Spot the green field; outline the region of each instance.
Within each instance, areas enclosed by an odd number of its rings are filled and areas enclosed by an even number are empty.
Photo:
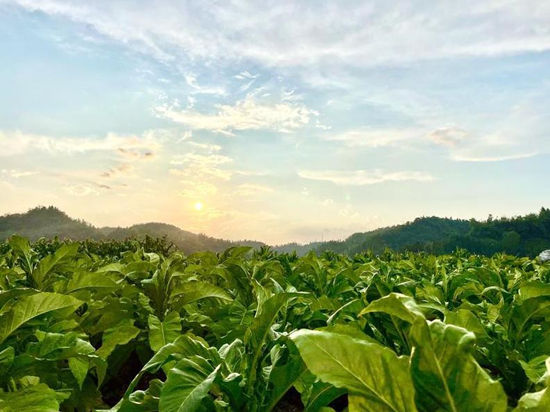
[[[334,253],[300,256],[276,253],[267,248],[234,247],[222,253],[200,252],[188,256],[163,249],[163,242],[146,244],[134,242],[80,243],[41,242],[31,245],[25,238],[14,237],[0,247],[0,411],[9,411],[241,411],[508,411],[550,411],[550,393],[545,390],[550,377],[550,263],[500,254],[488,258],[463,252],[440,256],[417,253],[359,254],[352,258]]]

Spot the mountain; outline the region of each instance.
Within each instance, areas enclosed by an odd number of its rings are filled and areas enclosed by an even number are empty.
[[[449,253],[459,248],[465,249],[473,253],[490,255],[501,252],[517,255],[534,257],[543,250],[550,249],[550,209],[542,207],[538,214],[533,213],[523,216],[495,219],[491,216],[485,221],[452,219],[435,217],[423,217],[403,224],[362,233],[356,233],[341,241],[332,241],[301,246],[302,251],[313,250],[317,252],[331,251],[351,255],[367,250],[379,253],[388,248],[398,251],[424,251],[437,254]]]
[[[375,253],[383,252],[387,248],[395,250],[427,250],[435,243],[444,241],[450,237],[457,236],[466,235],[470,229],[470,223],[466,220],[432,217],[423,217],[407,223],[390,227],[382,228],[363,233],[355,233],[343,241],[331,241],[316,245],[314,250],[321,251],[329,250],[340,253],[345,253],[351,255],[367,250],[371,250]]]
[[[311,251],[319,253],[329,251],[351,255],[369,250],[379,254],[388,248],[398,251],[424,251],[437,254],[453,252],[456,248],[462,248],[474,253],[489,255],[499,252],[527,256],[537,256],[542,250],[550,249],[550,209],[543,207],[538,214],[534,213],[519,217],[494,219],[490,216],[486,221],[468,220],[433,217],[421,217],[407,223],[366,232],[358,232],[341,241],[315,242],[304,245],[293,243],[272,247],[279,252],[296,253],[301,256]],[[35,241],[41,237],[80,240],[88,239],[108,240],[143,239],[148,235],[153,238],[160,238],[164,236],[186,254],[204,250],[218,252],[235,245],[246,245],[258,248],[266,245],[261,242],[246,240],[234,242],[193,233],[165,223],[151,223],[139,224],[128,227],[108,227],[98,228],[82,220],[74,219],[55,207],[38,207],[25,213],[0,216],[0,241],[16,233]]]
[[[83,240],[87,239],[100,240],[123,240],[131,238],[142,239],[147,235],[156,238],[166,237],[185,253],[208,250],[219,252],[236,245],[244,245],[258,247],[265,245],[259,242],[245,240],[237,242],[210,237],[203,234],[196,234],[165,223],[152,223],[138,224],[128,227],[106,227],[98,228],[82,220],[74,219],[58,209],[52,206],[48,207],[38,207],[21,214],[8,214],[0,217],[0,240],[4,240],[15,233],[34,241],[40,238],[53,238],[57,236],[61,239]]]

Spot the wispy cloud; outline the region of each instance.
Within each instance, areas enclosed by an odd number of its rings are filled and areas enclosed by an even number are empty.
[[[272,193],[274,190],[272,187],[264,185],[248,183],[244,183],[237,186],[236,189],[235,194],[239,196],[243,196],[247,197],[259,195],[268,193]]]
[[[230,157],[218,154],[212,154],[186,153],[188,154],[174,156],[170,162],[174,166],[169,171],[171,175],[176,176],[180,179],[181,188],[180,193],[184,196],[191,199],[202,199],[217,193],[220,182],[226,182],[231,179],[233,174],[231,170],[225,167],[233,162]]]
[[[208,86],[202,86],[198,84],[195,74],[188,73],[184,75],[187,84],[193,89],[192,94],[206,94],[223,96],[227,94],[226,90],[222,87]]]
[[[156,108],[159,115],[194,129],[210,130],[227,134],[240,130],[274,130],[280,132],[288,132],[300,128],[309,123],[311,117],[318,115],[315,111],[308,109],[304,104],[280,103],[276,104],[260,103],[250,97],[237,102],[233,105],[216,105],[216,113],[205,113],[189,110],[177,110],[170,107],[163,106]]]
[[[453,154],[452,157],[453,160],[463,162],[496,162],[514,160],[529,158],[537,155],[537,152],[533,152],[531,153],[521,153],[513,155],[490,156],[479,156],[463,154]]]
[[[430,182],[436,179],[427,172],[411,171],[385,172],[381,170],[374,170],[370,171],[366,170],[342,171],[328,170],[301,170],[297,172],[299,176],[305,179],[325,181],[340,185],[359,186],[376,184],[386,182],[412,181],[425,182]]]
[[[215,5],[181,2],[176,5],[171,1],[165,0],[134,7],[125,2],[64,0],[13,0],[18,4],[30,10],[38,10],[90,25],[99,33],[167,61],[175,60],[182,52],[194,58],[217,59],[251,59],[270,66],[305,66],[325,62],[337,62],[359,66],[368,66],[456,56],[484,56],[505,55],[523,52],[538,52],[550,49],[549,6],[547,2],[528,0],[517,2],[483,2],[468,0],[459,3],[447,2],[406,2],[395,4],[381,1],[351,3],[343,7],[339,4],[284,0],[270,6],[255,2],[227,2]]]
[[[2,169],[0,172],[3,176],[9,177],[17,179],[22,177],[26,177],[36,175],[40,172],[27,170],[11,169]]]
[[[380,129],[358,128],[339,133],[329,134],[325,137],[325,140],[330,141],[340,142],[349,147],[370,147],[374,148],[378,147],[387,146],[399,145],[406,141],[409,141],[422,136],[422,132],[417,129],[411,129],[407,128],[403,129]]]
[[[14,156],[23,154],[34,151],[40,151],[47,152],[51,154],[74,154],[90,152],[111,152],[127,159],[145,158],[152,157],[162,146],[161,142],[149,134],[143,137],[133,136],[124,136],[113,133],[109,133],[104,137],[97,138],[83,137],[57,137],[25,133],[18,131],[0,131],[0,148],[1,146],[0,156]]]
[[[101,177],[108,178],[113,178],[126,175],[131,172],[135,169],[132,165],[124,163],[117,166],[111,168],[107,170],[101,174]]]
[[[457,127],[445,127],[434,130],[428,134],[428,138],[437,144],[447,148],[450,158],[455,161],[462,162],[497,162],[521,159],[532,157],[540,153],[540,150],[533,150],[529,142],[523,140],[518,137],[514,130],[508,130],[508,135],[500,133],[495,133],[483,135],[473,135],[465,130]]]
[[[443,127],[435,130],[431,132],[428,136],[431,140],[437,144],[455,147],[464,141],[468,134],[465,130],[455,127]]]
[[[209,153],[212,153],[220,151],[223,148],[219,145],[206,143],[200,143],[192,141],[189,141],[188,144],[192,147],[196,148],[197,149],[203,150]]]

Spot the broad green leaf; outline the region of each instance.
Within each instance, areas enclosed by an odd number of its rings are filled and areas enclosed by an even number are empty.
[[[419,318],[414,324],[409,333],[414,346],[411,358],[411,373],[416,390],[418,407],[422,411],[465,411],[502,412],[506,411],[507,402],[505,393],[500,383],[492,379],[477,363],[472,355],[475,338],[474,334],[462,328],[452,325],[446,325],[439,321],[433,321],[428,325],[425,320]]]
[[[289,352],[286,363],[282,364],[277,360],[271,369],[268,378],[269,382],[268,383],[272,389],[266,394],[267,402],[266,410],[271,411],[285,394],[293,385],[300,376],[307,369],[293,343],[289,342],[287,345]]]
[[[317,412],[328,405],[337,398],[347,393],[346,389],[342,388],[338,388],[328,383],[318,380],[315,375],[308,371],[305,371],[295,383],[294,387],[301,393],[301,400],[304,406],[304,412]]]
[[[147,363],[143,367],[141,371],[137,374],[129,385],[125,393],[124,398],[128,398],[138,383],[142,376],[146,373],[156,373],[162,367],[176,360],[180,360],[183,358],[198,355],[207,359],[212,359],[217,363],[221,362],[215,348],[209,348],[207,344],[202,339],[189,334],[179,336],[173,343],[170,343],[159,349]]]
[[[71,372],[75,378],[80,388],[82,388],[83,382],[87,375],[89,368],[90,363],[88,359],[84,357],[71,357],[68,361],[69,368]]]
[[[21,257],[23,266],[22,268],[27,274],[31,273],[33,269],[32,256],[32,251],[28,239],[22,237],[17,235],[13,235],[9,240],[9,244],[17,255]]]
[[[545,376],[547,369],[546,364],[550,358],[545,355],[543,355],[532,359],[528,362],[523,361],[519,361],[525,373],[532,383],[539,383]]]
[[[97,355],[106,360],[109,355],[110,355],[117,345],[125,345],[133,339],[139,334],[140,330],[133,325],[133,320],[128,319],[121,322],[114,327],[104,331],[102,339],[102,346],[96,351]]]
[[[44,286],[48,276],[56,267],[74,257],[78,253],[79,243],[73,243],[71,244],[65,244],[55,251],[55,253],[42,258],[35,269],[31,274],[36,286],[40,289]]]
[[[168,374],[160,395],[159,406],[159,412],[193,412],[201,410],[202,400],[207,397],[210,389],[222,365],[214,367],[205,359],[199,356],[193,356],[193,357],[181,360]]]
[[[85,289],[113,289],[117,287],[116,282],[111,279],[104,273],[100,273],[81,271],[74,273],[68,282],[66,288],[66,293],[73,293]]]
[[[163,382],[157,379],[155,379],[150,382],[148,389],[144,391],[140,390],[133,393],[130,396],[122,405],[118,411],[121,412],[157,412],[159,407],[159,402],[161,390],[162,390]]]
[[[68,308],[76,308],[82,304],[82,301],[70,296],[55,293],[42,292],[21,297],[18,301],[13,304],[7,313],[3,313],[0,317],[0,344],[18,328],[30,320],[38,316],[57,310]]]
[[[474,333],[477,338],[479,339],[487,337],[486,331],[483,325],[479,319],[474,313],[469,310],[465,309],[460,309],[453,311],[445,311],[445,323],[455,325],[463,328]]]
[[[528,393],[522,396],[519,401],[517,407],[512,411],[517,412],[548,412],[550,409],[550,391],[548,391],[548,387],[542,390],[537,392]]]
[[[383,312],[408,322],[412,324],[417,317],[424,318],[424,316],[419,307],[413,298],[399,293],[391,293],[371,303],[359,313],[360,316],[368,313],[377,312]]]
[[[149,333],[149,343],[152,350],[156,352],[162,347],[171,342],[175,341],[181,333],[181,320],[178,312],[173,311],[168,313],[162,321],[153,315],[149,315],[148,319]]]
[[[289,301],[289,300],[302,295],[297,293],[280,293],[273,296],[266,300],[262,306],[258,310],[255,317],[252,322],[245,335],[245,343],[251,352],[252,357],[248,371],[248,376],[247,393],[251,394],[257,373],[257,368],[262,352],[263,345],[265,344],[267,337],[281,310]]]
[[[190,281],[183,284],[172,293],[172,300],[177,301],[179,305],[183,305],[195,302],[196,301],[207,298],[217,298],[225,300],[232,300],[231,295],[223,289],[217,286],[207,282],[197,281]]]
[[[362,406],[353,409],[350,403],[350,412],[359,411],[364,409],[383,412],[410,411],[416,411],[414,387],[408,369],[408,359],[404,357],[399,357],[389,349],[377,344],[334,333],[310,330],[300,330],[291,334],[291,338],[296,344],[305,363],[310,371],[320,379],[337,387],[347,389],[351,396],[360,397],[355,404]]]
[[[13,347],[9,346],[8,347],[0,351],[0,376],[3,376],[7,371],[12,364],[14,360],[15,355],[15,351]]]
[[[545,360],[546,371],[545,378],[547,387],[541,391],[524,394],[520,399],[517,406],[514,410],[514,412],[545,412],[550,410],[550,392],[548,389],[548,385],[550,382],[550,357]]]
[[[3,412],[58,412],[60,403],[66,396],[58,393],[44,384],[38,384],[36,385],[27,387],[15,392],[0,392],[0,410]]]

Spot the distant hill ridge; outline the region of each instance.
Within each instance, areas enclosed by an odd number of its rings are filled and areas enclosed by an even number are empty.
[[[490,216],[486,221],[455,219],[435,217],[421,217],[407,223],[366,232],[355,233],[341,241],[315,242],[303,245],[292,243],[273,247],[278,251],[302,255],[310,251],[322,252],[329,251],[351,255],[369,250],[379,254],[387,248],[399,251],[424,251],[437,254],[451,252],[457,248],[463,248],[475,253],[490,255],[499,252],[529,256],[534,256],[544,249],[550,249],[550,209],[542,207],[538,214],[534,213],[520,217],[494,219]],[[96,227],[82,220],[74,219],[54,206],[34,208],[25,213],[4,215],[0,217],[0,241],[16,233],[35,241],[41,237],[80,240],[88,239],[103,240],[122,240],[130,238],[159,237],[165,236],[181,250],[187,253],[204,250],[219,252],[236,245],[265,246],[262,242],[247,240],[237,242],[215,238],[183,230],[173,225],[153,222],[125,227]]]
[[[0,241],[14,234],[18,234],[34,241],[42,237],[78,240],[92,239],[97,240],[124,240],[130,238],[143,238],[147,235],[156,238],[166,237],[185,253],[192,253],[197,251],[208,250],[219,252],[236,245],[248,245],[258,247],[265,245],[265,243],[245,240],[237,242],[210,237],[203,234],[197,234],[183,230],[173,225],[153,222],[133,225],[129,227],[96,227],[82,220],[74,219],[55,207],[38,207],[21,214],[10,214],[0,217]]]

